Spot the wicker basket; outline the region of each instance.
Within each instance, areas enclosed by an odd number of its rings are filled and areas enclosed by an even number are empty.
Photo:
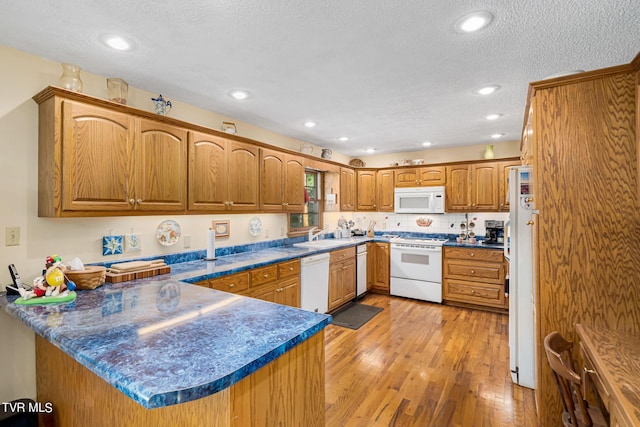
[[[76,285],[77,289],[86,290],[94,289],[100,286],[105,282],[106,274],[106,267],[98,266],[85,266],[85,270],[77,271],[73,271],[69,270],[65,271],[65,274],[69,280],[73,281]]]

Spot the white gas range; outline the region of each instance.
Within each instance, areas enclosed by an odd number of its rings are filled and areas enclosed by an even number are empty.
[[[390,291],[391,295],[401,296],[411,298],[440,303],[442,302],[442,246],[447,240],[443,239],[409,238],[391,238],[391,268]]]

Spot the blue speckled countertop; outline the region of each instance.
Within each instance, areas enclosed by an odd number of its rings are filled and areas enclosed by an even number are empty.
[[[12,304],[15,296],[0,299],[0,305],[46,339],[103,379],[146,408],[156,408],[189,401],[207,396],[226,388],[260,368],[318,332],[330,323],[330,316],[217,291],[172,280],[127,282],[123,284],[106,284],[95,290],[79,292],[75,302],[60,305],[28,306]]]
[[[107,283],[96,290],[79,291],[76,301],[68,304],[41,306],[19,306],[12,303],[16,297],[0,297],[0,307],[20,319],[30,328],[128,396],[146,408],[162,407],[205,397],[226,388],[252,373],[326,327],[332,321],[330,316],[231,294],[189,284],[262,266],[334,250],[340,247],[315,249],[287,246],[261,246],[254,250],[230,253],[211,262],[202,260],[199,253],[177,254],[164,259],[171,265],[171,274],[116,284]],[[341,247],[353,246],[370,241],[388,241],[388,237],[379,235],[374,238],[358,237],[341,240]],[[450,240],[444,246],[455,246],[502,249],[502,246],[460,244]]]

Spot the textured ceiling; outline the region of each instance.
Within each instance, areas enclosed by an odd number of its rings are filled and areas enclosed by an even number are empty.
[[[577,69],[590,70],[630,62],[640,50],[640,0],[540,0],[534,1],[480,0],[325,0],[321,1],[203,0],[180,1],[156,0],[0,0],[0,43],[55,61],[75,63],[97,75],[122,77],[133,86],[200,107],[353,156],[364,156],[363,148],[373,147],[380,153],[421,150],[420,142],[432,140],[435,148],[487,143],[493,133],[505,133],[504,140],[519,140],[528,83],[559,73]],[[495,15],[491,26],[475,34],[458,34],[452,27],[457,18],[477,10],[488,10]],[[125,53],[113,51],[99,43],[100,36],[115,33],[132,40],[135,49]],[[474,88],[489,84],[501,85],[499,92],[484,97],[471,93]],[[250,99],[235,101],[227,93],[238,87],[250,91]],[[500,113],[505,116],[493,122],[483,119],[489,113]],[[311,130],[301,124],[310,118],[319,124]],[[350,136],[347,142],[338,141],[339,136]]]

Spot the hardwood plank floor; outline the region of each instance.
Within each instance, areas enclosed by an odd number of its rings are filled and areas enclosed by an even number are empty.
[[[357,331],[329,324],[325,330],[326,372],[326,422],[327,427],[358,426],[508,426],[537,427],[533,391],[512,384],[509,372],[508,315],[440,305],[408,299],[373,294],[365,296],[361,303],[383,307],[383,311]]]

